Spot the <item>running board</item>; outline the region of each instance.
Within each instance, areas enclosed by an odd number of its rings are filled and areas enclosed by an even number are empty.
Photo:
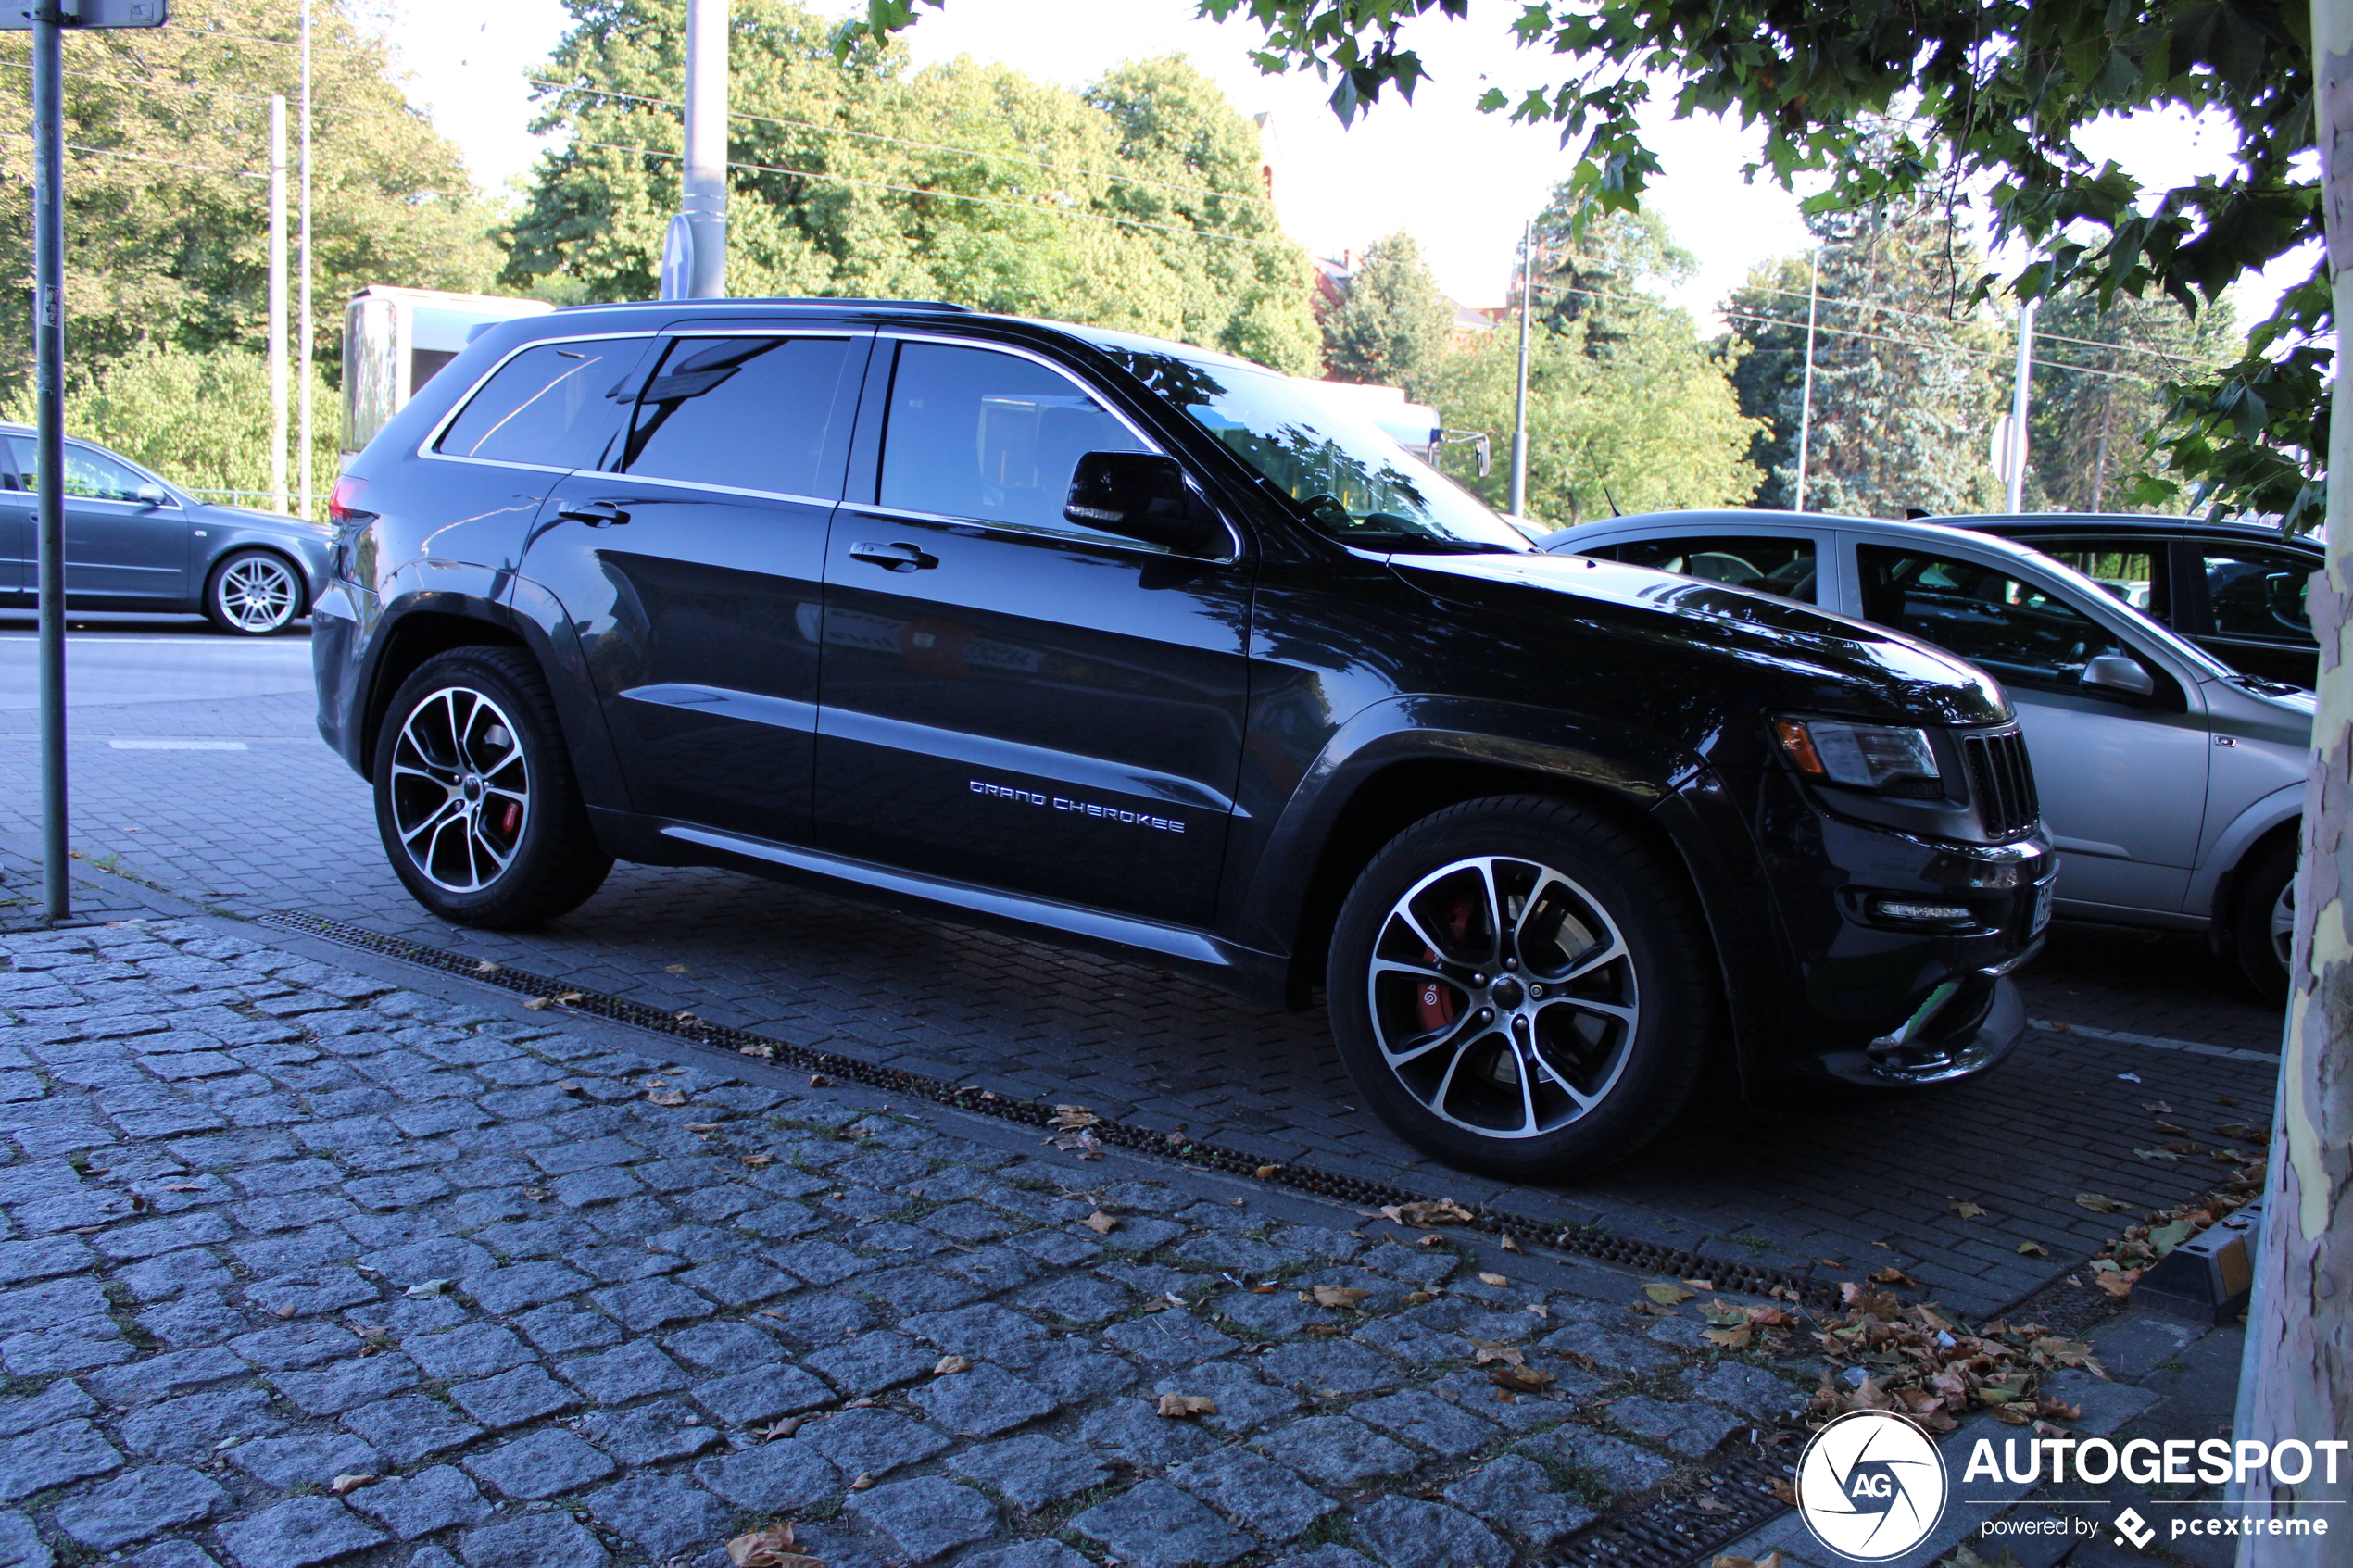
[[[669,823],[659,830],[663,836],[802,872],[823,875],[1009,921],[1051,929],[1087,939],[1160,954],[1171,959],[1215,969],[1231,969],[1234,956],[1224,945],[1190,930],[894,870],[854,859],[696,827]]]

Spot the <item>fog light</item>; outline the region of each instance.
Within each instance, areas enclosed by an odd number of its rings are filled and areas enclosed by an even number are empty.
[[[1910,922],[1961,924],[1973,923],[1976,918],[1974,911],[1966,906],[1881,899],[1874,902],[1873,912],[1881,918]]]

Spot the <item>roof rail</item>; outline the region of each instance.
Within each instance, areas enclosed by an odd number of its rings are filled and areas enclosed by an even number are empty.
[[[792,306],[835,307],[886,308],[974,313],[971,307],[943,301],[830,296],[727,296],[712,299],[687,299],[622,301],[566,307],[570,309],[607,309],[618,307],[689,307],[699,305],[724,306],[730,305]]]

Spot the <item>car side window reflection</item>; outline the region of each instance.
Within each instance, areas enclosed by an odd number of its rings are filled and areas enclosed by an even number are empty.
[[[630,473],[800,496],[837,495],[835,463],[827,461],[841,438],[834,419],[838,385],[851,359],[851,342],[842,338],[760,336],[714,338],[684,337],[672,344],[643,393],[622,469]]]
[[[2201,566],[2206,577],[2214,633],[2218,636],[2244,637],[2316,646],[2307,603],[2311,566],[2296,558],[2257,551],[2233,550],[2202,555]]]
[[[145,477],[108,458],[69,443],[63,447],[64,495],[80,498],[134,502],[142,486],[150,483]],[[31,441],[12,438],[8,443],[12,457],[6,487],[30,492],[37,491],[35,454]]]
[[[1981,564],[1907,549],[1865,544],[1856,549],[1864,619],[1920,637],[1978,666],[2007,685],[2111,697],[2113,693],[2082,686],[2080,677],[2090,659],[2101,654],[2128,651],[2113,633],[2046,589]]]
[[[2171,624],[2161,558],[2148,549],[2090,541],[2037,543],[2035,547],[2099,583],[2101,587],[2120,600],[2162,622]]]
[[[1147,451],[1118,420],[1074,381],[1030,360],[984,349],[910,342],[900,346],[887,409],[877,500],[883,507],[1088,536],[1114,537],[1076,528],[1063,514],[1077,458],[1091,451]]]
[[[542,344],[514,355],[474,394],[443,433],[433,450],[442,455],[567,470],[591,466],[598,459],[620,414],[615,380],[635,362],[643,347],[640,340]]]
[[[1630,542],[1617,546],[1617,558],[1629,564],[1649,567],[1811,604],[1817,602],[1817,549],[1812,539],[1761,536],[1684,537]]]

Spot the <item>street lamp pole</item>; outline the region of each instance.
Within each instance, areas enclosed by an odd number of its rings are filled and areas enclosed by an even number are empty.
[[[2013,395],[2005,471],[2007,489],[2007,509],[2013,514],[2021,512],[2028,456],[2028,429],[2032,343],[2039,301],[2024,301],[2020,309]]]
[[[1532,269],[1532,219],[1524,227],[1515,425],[1512,440],[1509,498],[1509,511],[1516,520],[1525,516],[1528,449],[1529,445],[1527,410],[1529,354],[1531,272]]]
[[[313,283],[313,211],[312,19],[310,0],[304,0],[300,24],[300,187],[299,238],[301,257],[297,302],[298,324],[299,423],[297,492],[300,497],[299,515],[308,520],[313,514],[313,467],[314,409],[312,364],[314,353]]]
[[[685,132],[681,216],[688,239],[683,294],[689,298],[724,297],[726,291],[728,61],[730,27],[729,0],[688,0],[686,22]]]
[[[35,132],[32,227],[35,294],[36,480],[38,621],[44,915],[50,923],[69,919],[66,728],[64,539],[62,496],[63,231],[61,26],[56,6],[44,4],[32,13],[32,104]]]
[[[1818,274],[1819,246],[1809,257],[1809,301],[1805,354],[1800,427],[1798,439],[1793,509],[1801,512],[1805,510],[1810,437],[1810,414],[1818,299]]]
[[[288,397],[286,311],[287,302],[287,140],[286,100],[283,94],[270,95],[270,155],[268,295],[268,345],[272,417],[270,475],[272,509],[283,513],[288,508]]]

